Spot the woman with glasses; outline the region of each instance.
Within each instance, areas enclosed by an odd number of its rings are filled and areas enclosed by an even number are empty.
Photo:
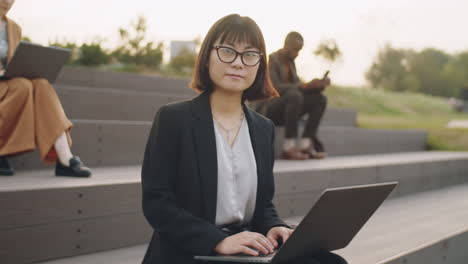
[[[15,173],[8,160],[8,156],[20,154],[37,148],[44,163],[55,163],[55,176],[86,177],[92,176],[90,169],[84,166],[79,157],[73,155],[70,148],[71,142],[70,131],[73,125],[65,114],[59,99],[54,89],[46,79],[40,79],[14,78],[0,81],[0,176],[11,176]],[[5,67],[12,57],[21,39],[21,27],[6,16],[15,0],[0,0],[0,76],[4,71]]]
[[[260,253],[270,254],[294,231],[280,219],[272,202],[274,194],[273,166],[274,160],[273,146],[274,138],[274,124],[246,106],[245,101],[259,100],[278,96],[269,79],[264,39],[259,27],[251,18],[234,15],[228,15],[215,23],[209,31],[201,46],[190,87],[200,93],[195,99],[164,105],[157,111],[147,144],[142,169],[143,213],[155,231],[142,263],[174,264],[199,263],[193,259],[193,255],[236,254],[246,254],[256,256]],[[310,259],[294,263],[346,263],[341,257],[331,254],[325,254],[320,258],[330,260],[326,262]]]

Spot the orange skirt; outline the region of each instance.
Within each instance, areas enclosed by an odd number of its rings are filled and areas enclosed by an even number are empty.
[[[57,159],[57,155],[54,148],[54,144],[58,137],[65,131],[70,148],[72,143],[69,131],[73,125],[69,119],[67,118],[59,99],[54,89],[48,81],[44,79],[35,79],[31,80],[23,78],[14,78],[9,80],[0,81],[0,156],[11,155],[33,150],[37,147],[42,160],[47,163],[54,163]]]

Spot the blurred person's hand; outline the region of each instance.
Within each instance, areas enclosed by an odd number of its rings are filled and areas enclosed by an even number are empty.
[[[256,250],[266,255],[274,252],[274,247],[272,243],[266,237],[259,233],[245,231],[240,233],[230,236],[221,241],[215,248],[215,252],[219,254],[225,255],[240,254],[242,253],[254,256],[258,256],[259,254]]]
[[[330,85],[331,83],[331,82],[330,78],[327,77],[323,79],[316,79],[316,78],[302,86],[302,88],[306,90],[323,89]]]
[[[287,227],[280,226],[278,227],[274,227],[269,230],[267,234],[267,237],[269,241],[273,244],[275,248],[277,248],[279,244],[279,239],[281,238],[283,245],[290,236],[293,233],[294,229],[287,228]]]

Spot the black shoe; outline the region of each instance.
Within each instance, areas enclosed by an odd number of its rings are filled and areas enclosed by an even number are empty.
[[[6,156],[0,156],[0,176],[12,176],[14,175],[14,171],[10,166],[8,160]]]
[[[89,168],[85,167],[78,156],[74,156],[69,160],[70,166],[68,167],[63,165],[59,160],[56,162],[56,166],[55,171],[56,176],[80,177],[90,177],[91,175],[91,171]]]
[[[317,138],[319,137],[314,136],[313,138],[312,136],[312,141],[314,148],[317,152],[325,152],[325,148],[322,142]]]

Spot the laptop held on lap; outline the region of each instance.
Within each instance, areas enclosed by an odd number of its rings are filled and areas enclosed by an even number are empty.
[[[14,54],[10,61],[7,65],[4,73],[1,77],[1,79],[6,79],[18,77],[22,77],[30,79],[39,78],[46,78],[50,83],[54,83],[61,69],[70,57],[70,50],[68,49],[56,47],[47,47],[35,44],[29,42],[21,41],[16,49]]]
[[[241,255],[195,256],[194,259],[207,261],[228,262],[253,263],[270,263],[277,264],[289,261],[299,257],[311,256],[322,251],[333,251],[346,247],[383,202],[398,184],[398,182],[388,182],[386,183],[372,184],[326,189],[321,195],[319,199],[302,220],[290,237],[275,253],[267,256],[251,256]]]

